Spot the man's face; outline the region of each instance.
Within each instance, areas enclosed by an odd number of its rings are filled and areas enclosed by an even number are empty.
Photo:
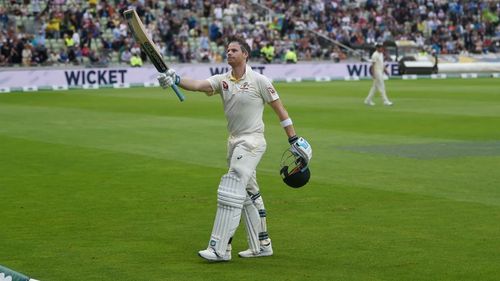
[[[241,47],[238,42],[233,42],[228,45],[227,50],[227,58],[228,64],[232,65],[233,64],[238,64],[246,61],[247,57],[248,57],[248,53],[242,51]]]

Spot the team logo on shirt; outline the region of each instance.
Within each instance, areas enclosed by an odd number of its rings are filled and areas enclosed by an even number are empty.
[[[275,94],[276,96],[276,92],[275,89],[271,86],[272,87],[268,87],[267,89],[270,95],[274,96]]]
[[[222,81],[222,84],[223,90],[227,91],[228,89],[228,85],[226,81]]]
[[[245,82],[240,86],[240,90],[248,90],[249,88],[249,83],[247,82]]]

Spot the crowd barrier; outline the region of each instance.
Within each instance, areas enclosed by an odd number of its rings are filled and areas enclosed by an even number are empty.
[[[62,90],[78,88],[85,89],[91,89],[111,87],[117,88],[138,87],[153,87],[158,86],[156,69],[151,65],[147,65],[138,68],[125,66],[121,67],[97,68],[76,67],[66,68],[0,68],[0,92],[49,90]],[[250,64],[254,70],[277,82],[281,81],[288,82],[313,81],[354,80],[370,79],[369,71],[370,63],[328,63],[271,64]],[[213,75],[227,72],[230,67],[226,64],[178,64],[170,66],[182,77],[188,77],[196,79],[205,79]],[[428,78],[432,79],[489,77],[498,78],[499,73],[473,73],[469,72],[425,75],[406,75],[398,76],[399,71],[397,63],[388,63],[387,68],[392,79],[411,79]]]

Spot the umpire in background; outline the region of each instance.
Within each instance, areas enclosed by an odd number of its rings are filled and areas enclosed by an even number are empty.
[[[389,73],[386,68],[384,64],[384,47],[382,44],[378,43],[375,51],[372,55],[371,60],[372,64],[370,68],[370,73],[373,79],[373,83],[368,95],[364,102],[366,105],[373,106],[375,105],[373,98],[376,92],[380,92],[384,105],[389,106],[394,105],[388,98],[386,92],[384,80],[384,73],[389,77]]]

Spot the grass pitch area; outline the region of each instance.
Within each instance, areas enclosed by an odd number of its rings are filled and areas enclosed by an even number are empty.
[[[247,249],[244,226],[240,225],[233,243],[233,259],[230,263],[208,264],[196,255],[207,245],[216,209],[216,190],[221,175],[225,173],[226,124],[220,98],[188,93],[186,102],[180,103],[171,91],[139,88],[0,94],[0,264],[44,281],[115,280],[470,280],[498,280],[500,273],[500,79],[387,81],[388,94],[395,104],[384,108],[378,95],[374,108],[362,104],[371,85],[371,81],[281,84],[275,85],[295,124],[298,134],[307,138],[313,147],[312,180],[306,187],[296,190],[286,187],[278,174],[281,154],[288,147],[286,137],[270,107],[266,108],[265,115],[268,150],[258,168],[258,175],[268,214],[268,225],[275,252],[273,257],[247,260],[238,258],[236,252]]]

